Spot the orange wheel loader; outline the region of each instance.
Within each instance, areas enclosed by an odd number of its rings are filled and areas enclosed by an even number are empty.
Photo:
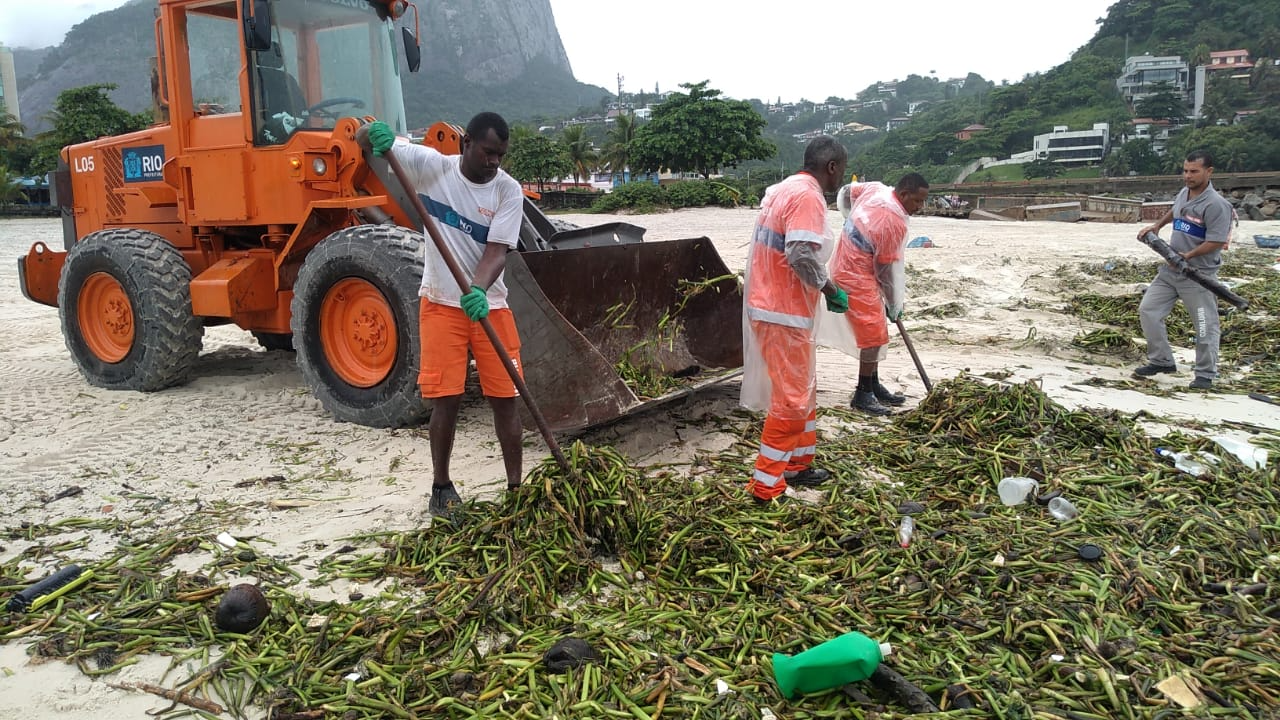
[[[159,122],[143,131],[65,147],[54,175],[55,203],[60,206],[65,248],[58,250],[37,242],[19,261],[20,283],[28,299],[58,307],[69,354],[89,383],[103,388],[156,391],[185,382],[201,348],[204,327],[231,322],[249,331],[267,349],[293,349],[305,383],[337,419],[379,428],[420,423],[429,409],[417,386],[419,359],[418,291],[423,270],[422,222],[383,159],[364,154],[354,138],[360,125],[376,118],[407,135],[400,69],[416,71],[421,57],[404,0],[157,0],[155,92]],[[508,254],[509,299],[521,331],[526,381],[554,430],[571,431],[594,426],[734,376],[742,364],[740,286],[707,238],[644,243],[642,229],[624,223],[560,230],[528,200],[518,252]],[[657,393],[639,391],[627,380],[632,373],[690,377]],[[460,130],[437,122],[424,140],[445,152],[457,152]]]

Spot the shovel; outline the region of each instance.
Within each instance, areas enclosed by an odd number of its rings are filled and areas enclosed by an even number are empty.
[[[536,404],[519,372],[513,363],[489,319],[485,317],[479,321],[535,422],[554,458],[568,476],[576,475],[555,439],[548,423]],[[450,252],[416,191],[409,183],[401,165],[392,150],[388,150],[384,156],[423,222],[424,227],[463,293],[470,289],[471,282]]]
[[[923,365],[912,343],[901,319],[894,320],[906,347],[925,386],[927,393],[932,393],[932,384],[928,377]]]

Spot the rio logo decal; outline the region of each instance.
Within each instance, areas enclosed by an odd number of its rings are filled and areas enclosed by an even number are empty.
[[[125,182],[146,182],[162,180],[162,169],[165,159],[163,144],[139,147],[125,148],[122,154]]]

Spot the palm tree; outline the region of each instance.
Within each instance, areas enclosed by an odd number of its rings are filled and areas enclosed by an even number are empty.
[[[19,183],[20,179],[18,176],[11,174],[7,167],[0,166],[0,209],[7,209],[9,205],[18,199],[26,197]]]
[[[585,134],[585,127],[581,125],[573,125],[563,129],[561,141],[566,146],[569,158],[573,166],[573,174],[576,185],[583,176],[589,178],[598,161],[598,157],[590,140]]]
[[[611,178],[625,171],[629,161],[629,150],[631,142],[634,138],[637,125],[634,115],[630,114],[620,114],[615,119],[614,127],[607,134],[608,144],[604,147],[603,160],[610,170]]]
[[[0,104],[0,148],[8,148],[19,138],[23,135],[25,128],[12,114],[3,111],[3,106]]]

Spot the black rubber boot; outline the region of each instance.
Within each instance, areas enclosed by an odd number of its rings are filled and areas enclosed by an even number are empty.
[[[892,406],[899,406],[904,404],[906,399],[905,395],[900,393],[894,393],[881,384],[877,379],[874,386],[874,396],[881,404]]]
[[[874,416],[883,416],[891,414],[891,410],[878,400],[874,391],[855,391],[850,405],[855,409]]]
[[[783,475],[788,485],[799,487],[818,487],[827,481],[830,477],[830,473],[824,469],[811,467],[800,471],[793,475]]]

